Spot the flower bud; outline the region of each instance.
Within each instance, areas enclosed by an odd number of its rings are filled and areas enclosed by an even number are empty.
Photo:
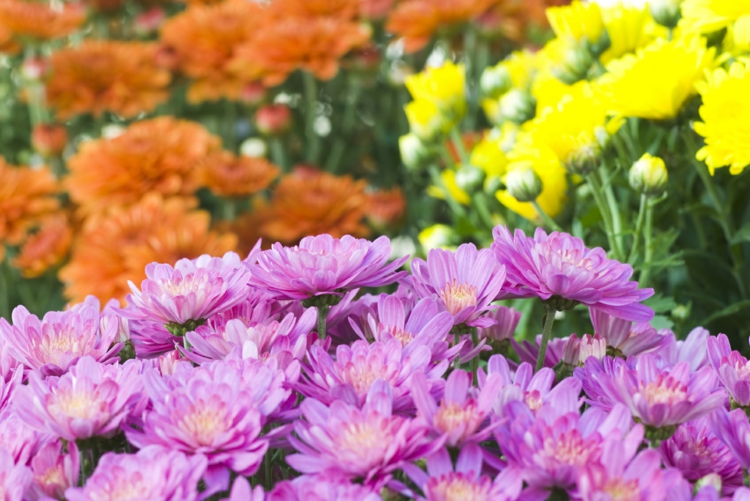
[[[512,88],[513,84],[510,74],[505,66],[501,63],[493,67],[486,68],[482,74],[480,81],[480,86],[482,95],[491,98],[496,99],[507,92]]]
[[[595,144],[592,144],[585,147],[581,147],[570,154],[566,160],[565,165],[566,169],[572,174],[585,175],[591,172],[596,166],[600,151],[599,147]]]
[[[403,164],[409,169],[415,170],[424,166],[436,157],[434,149],[429,147],[423,143],[421,139],[412,133],[399,137],[399,147]]]
[[[285,134],[290,129],[291,123],[291,111],[289,107],[283,104],[275,104],[263,106],[257,111],[255,118],[256,126],[261,134],[268,136],[276,136]]]
[[[35,57],[29,57],[24,60],[21,66],[21,76],[28,81],[33,82],[41,80],[46,77],[49,71],[49,65],[46,59]]]
[[[593,62],[590,52],[581,45],[571,41],[566,41],[560,50],[558,59],[552,68],[552,73],[560,80],[566,84],[571,85],[585,78]]]
[[[423,141],[430,142],[439,138],[449,128],[440,110],[435,103],[431,101],[420,99],[411,102],[405,106],[405,111],[410,127],[411,132],[418,136]]]
[[[519,165],[518,167],[511,170],[505,175],[505,184],[509,193],[520,202],[534,202],[542,192],[543,186],[541,179],[530,165]]]
[[[646,195],[652,197],[661,195],[664,191],[668,180],[668,173],[664,162],[661,158],[652,156],[646,152],[639,160],[634,163],[629,172],[629,179],[630,185],[633,189]]]
[[[31,140],[31,144],[35,151],[44,157],[58,156],[62,153],[67,143],[67,131],[64,126],[55,124],[37,124],[32,131]]]
[[[266,98],[266,88],[260,82],[252,82],[244,85],[240,91],[239,97],[242,102],[251,106],[257,106]]]
[[[417,237],[425,252],[429,252],[431,249],[440,248],[446,248],[455,247],[460,242],[460,238],[454,229],[449,226],[441,224],[436,224],[421,231]]]
[[[649,9],[652,16],[656,22],[670,29],[676,27],[681,16],[680,5],[683,0],[649,0]]]
[[[536,109],[536,100],[528,91],[515,88],[507,92],[500,98],[498,110],[501,120],[497,123],[509,121],[521,124],[534,117]]]
[[[240,151],[241,155],[242,155],[254,158],[259,158],[267,156],[267,146],[265,142],[260,138],[252,137],[245,140],[240,146]]]
[[[166,12],[160,7],[152,7],[152,8],[136,16],[133,23],[133,26],[136,33],[141,36],[147,36],[158,31],[160,27],[166,18]]]
[[[486,176],[485,172],[481,169],[472,165],[463,165],[455,172],[455,180],[458,187],[467,192],[471,193],[481,188]]]
[[[592,356],[600,360],[606,356],[607,342],[598,333],[593,336],[586,334],[579,338],[573,333],[569,339],[564,349],[562,359],[564,363],[573,366],[582,366],[588,358]]]

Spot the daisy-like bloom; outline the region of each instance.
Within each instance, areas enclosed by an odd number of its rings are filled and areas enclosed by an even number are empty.
[[[664,334],[668,337],[668,342],[663,345],[659,350],[659,355],[663,356],[669,363],[673,365],[679,362],[684,361],[688,363],[692,371],[696,371],[709,363],[709,354],[707,342],[710,337],[710,332],[702,327],[695,327],[684,340],[677,340],[673,332],[669,331]]]
[[[266,495],[265,501],[327,501],[331,500],[348,501],[381,501],[382,497],[377,486],[361,485],[353,482],[343,474],[327,472],[317,475],[302,475],[292,480],[288,480],[277,483],[272,491]],[[245,497],[236,501],[245,501]]]
[[[31,137],[31,143],[34,150],[44,157],[50,157],[62,154],[68,142],[68,137],[67,130],[64,125],[49,123],[41,123],[34,126]]]
[[[750,408],[750,362],[736,350],[732,350],[726,334],[719,334],[718,337],[709,337],[707,341],[707,353],[711,365],[718,375],[719,380],[729,394],[732,408]]]
[[[712,413],[726,402],[726,392],[717,386],[717,377],[714,369],[708,366],[692,373],[688,362],[681,362],[673,366],[665,366],[664,361],[651,354],[644,354],[627,362],[621,359],[606,357],[602,362],[592,357],[585,362],[584,367],[575,369],[574,374],[582,381],[584,390],[589,397],[588,401],[592,406],[608,410],[617,402],[626,406],[634,418],[645,425],[649,440],[662,440],[670,437],[678,425]]]
[[[647,45],[657,38],[666,38],[667,28],[657,24],[652,17],[647,6],[638,6],[623,4],[616,4],[602,9],[602,17],[604,21],[604,25],[610,40],[610,47],[600,55],[600,61],[605,64],[614,59],[619,58],[628,53],[632,53],[637,49]]]
[[[382,380],[378,380],[370,387],[363,409],[339,401],[333,402],[329,407],[317,400],[310,398],[303,401],[300,407],[304,420],[296,421],[294,425],[297,437],[290,436],[289,440],[298,453],[286,457],[287,463],[300,472],[307,474],[327,472],[336,472],[351,478],[362,477],[365,485],[376,483],[407,463],[425,457],[442,447],[445,438],[428,439],[429,428],[420,419],[410,419],[392,414],[393,402],[390,386]]]
[[[731,174],[740,174],[750,162],[750,149],[742,138],[748,131],[748,117],[750,117],[750,96],[744,91],[750,84],[750,68],[747,63],[737,61],[732,63],[728,71],[721,67],[708,74],[706,82],[699,82],[695,85],[702,97],[702,104],[699,110],[702,122],[695,122],[695,131],[705,138],[705,145],[696,154],[697,160],[705,161],[712,175],[716,168],[729,166]]]
[[[476,18],[486,11],[495,3],[491,0],[410,0],[399,2],[388,18],[386,30],[404,39],[404,48],[407,53],[417,52],[428,44],[432,37],[438,30],[445,29],[449,30],[452,25],[461,24]]]
[[[607,350],[606,341],[597,334],[593,335],[585,334],[579,338],[576,334],[572,334],[568,339],[567,343],[563,352],[562,362],[571,367],[582,366],[589,357],[594,357],[600,360],[606,356]]]
[[[135,454],[117,454],[109,452],[102,456],[92,475],[83,487],[71,487],[64,493],[69,501],[108,501],[144,499],[163,501],[197,501],[198,497],[198,483],[206,470],[207,464],[206,458],[200,455],[189,457],[178,451],[153,446],[143,448]]]
[[[722,482],[722,490],[725,495],[731,495],[743,482],[742,466],[727,447],[714,435],[705,419],[699,419],[694,421],[680,425],[673,436],[669,439],[661,443],[659,450],[664,466],[677,468],[681,472],[685,479],[693,483],[705,476],[714,473],[720,475]]]
[[[12,262],[13,266],[19,269],[25,278],[32,278],[40,276],[49,269],[59,263],[66,257],[72,243],[73,232],[67,217],[64,213],[56,213],[44,218],[37,232],[29,236],[24,242],[17,256]]]
[[[535,373],[532,364],[524,362],[519,365],[514,373],[511,373],[509,365],[505,357],[501,355],[493,355],[489,360],[487,366],[487,375],[481,367],[478,372],[478,379],[479,387],[483,388],[488,377],[495,374],[499,377],[501,389],[499,397],[493,403],[493,409],[497,417],[503,416],[503,408],[506,403],[514,400],[525,403],[529,410],[535,413],[545,405],[550,403],[555,394],[552,390],[552,386],[555,380],[555,375],[552,369],[545,367]],[[575,394],[580,393],[580,386],[574,383],[572,389]],[[556,386],[569,385],[568,381],[573,381],[569,378]]]
[[[471,374],[461,370],[455,370],[447,377],[443,399],[438,402],[430,393],[430,387],[425,375],[421,373],[415,373],[411,380],[411,394],[418,411],[417,415],[426,421],[436,436],[446,435],[446,446],[462,448],[465,444],[477,444],[486,440],[491,435],[493,428],[486,422],[503,381],[499,374],[490,373],[484,381],[480,391],[476,391],[471,385]]]
[[[48,168],[34,169],[9,165],[0,157],[0,177],[3,181],[0,191],[0,243],[8,243],[12,245],[17,245],[21,243],[26,233],[27,229],[38,221],[44,216],[53,212],[58,208],[59,203],[55,196],[59,190],[56,180]],[[0,250],[0,254],[4,254],[4,250]]]
[[[681,4],[682,21],[679,26],[687,30],[705,34],[716,31],[729,26],[741,17],[750,15],[750,7],[744,2],[724,2],[716,0],[684,0]]]
[[[455,122],[463,116],[466,108],[465,84],[465,69],[463,65],[456,65],[447,60],[442,66],[435,68],[428,68],[424,71],[406,78],[405,84],[415,102],[423,101],[432,105],[451,122]]]
[[[453,501],[467,500],[480,501],[509,501],[517,498],[522,486],[521,478],[508,468],[496,476],[494,480],[487,476],[482,475],[483,453],[480,447],[475,444],[469,444],[462,448],[457,460],[455,471],[448,451],[444,447],[426,458],[427,473],[414,465],[407,465],[403,468],[407,474],[422,490],[425,496],[416,498],[423,501],[430,500]]]
[[[177,69],[192,80],[187,96],[189,101],[196,102],[225,98],[235,100],[239,98],[244,87],[250,81],[240,77],[229,67],[238,46],[249,40],[258,28],[263,17],[263,10],[258,3],[237,0],[206,5],[192,4],[184,11],[166,21],[161,28],[161,42],[173,51],[177,59]]]
[[[262,79],[263,84],[269,87],[279,85],[295,70],[300,69],[310,73],[320,80],[329,80],[337,74],[339,67],[339,59],[355,48],[364,46],[370,37],[370,32],[359,24],[338,17],[324,16],[285,16],[283,11],[272,17],[272,22],[265,24],[262,30],[257,30],[249,41],[235,48],[235,57],[230,67],[248,81]]]
[[[396,0],[359,0],[359,13],[361,17],[370,20],[379,20],[386,16]]]
[[[213,153],[219,151],[221,139],[212,135],[198,123],[166,117],[136,122],[115,138],[94,140],[83,143],[77,153],[68,160],[69,175],[66,179],[65,185],[74,201],[81,206],[81,211],[87,214],[102,212],[112,205],[126,205],[135,203],[148,193],[155,192],[166,196],[191,194],[199,187],[198,165]]]
[[[628,280],[632,274],[632,267],[607,258],[603,248],[588,249],[581,240],[566,233],[553,232],[548,235],[542,228],[537,228],[534,237],[526,237],[523,231],[517,229],[513,237],[506,226],[498,226],[493,231],[494,242],[492,247],[499,262],[506,266],[507,282],[505,287],[506,295],[520,297],[536,297],[562,304],[563,308],[580,303],[619,318],[634,321],[649,321],[653,316],[653,310],[639,303],[654,294],[652,289],[638,289],[638,282]]]
[[[70,262],[60,270],[59,276],[65,285],[65,296],[74,301],[81,301],[90,293],[105,301],[112,298],[123,300],[129,291],[128,280],[138,283],[146,278],[145,267],[151,262],[174,263],[182,258],[194,258],[203,254],[220,255],[235,249],[237,237],[230,233],[220,234],[210,230],[210,214],[195,208],[197,204],[193,199],[175,198],[165,200],[153,192],[131,207],[115,207],[105,213],[98,213],[87,219],[75,241]]]
[[[280,169],[276,166],[262,158],[243,156],[236,156],[229,151],[214,152],[200,163],[200,176],[201,184],[207,187],[215,194],[226,197],[242,197],[253,194],[268,187],[272,181],[278,177]]]
[[[267,416],[273,413],[281,403],[287,399],[292,391],[284,389],[285,374],[271,365],[252,360],[215,361],[195,368],[188,364],[178,364],[172,377],[161,377],[153,368],[144,372],[144,383],[151,402],[151,409],[144,415],[142,431],[132,428],[125,430],[128,440],[137,447],[156,445],[188,454],[205,455],[214,470],[222,471],[231,470],[242,476],[251,476],[256,472],[269,445],[270,434],[260,437]]]
[[[302,300],[319,296],[342,296],[341,292],[362,287],[378,287],[391,284],[406,276],[406,272],[397,271],[407,260],[409,256],[387,263],[390,256],[390,241],[385,235],[372,242],[346,235],[339,239],[327,234],[302,238],[298,246],[285,247],[278,243],[274,244],[271,249],[261,253],[256,264],[249,267],[252,273],[251,284],[282,299]]]
[[[67,119],[78,114],[89,113],[98,116],[105,111],[110,111],[126,117],[133,117],[143,112],[148,112],[167,99],[171,77],[170,72],[156,65],[158,45],[154,43],[87,40],[77,47],[65,48],[54,52],[50,59],[51,76],[46,85],[46,94],[49,104],[54,107],[58,118]]]
[[[658,351],[669,343],[670,339],[666,331],[658,331],[645,322],[634,323],[630,321],[615,317],[594,308],[590,308],[590,317],[596,334],[600,335],[606,342],[608,354],[624,358],[642,353]]]
[[[593,44],[597,44],[605,33],[605,29],[600,6],[595,3],[583,3],[579,0],[574,0],[570,5],[558,7],[550,7],[546,11],[550,26],[558,38],[568,38],[580,42],[584,41]]]
[[[637,117],[655,120],[662,120],[674,118],[688,98],[695,94],[694,84],[702,78],[705,70],[710,68],[713,64],[715,48],[706,48],[705,39],[695,36],[688,36],[670,41],[658,39],[644,48],[637,50],[635,55],[627,55],[608,64],[606,73],[599,79],[600,87],[609,112],[627,117]]]
[[[297,390],[304,395],[318,400],[326,404],[341,400],[355,406],[362,406],[375,381],[380,381],[389,386],[394,408],[399,411],[413,407],[411,392],[411,378],[416,373],[424,373],[429,381],[431,391],[439,391],[445,382],[441,379],[449,364],[449,360],[443,360],[435,365],[431,365],[431,354],[428,347],[421,345],[406,353],[398,339],[392,339],[386,343],[378,342],[370,344],[365,341],[356,341],[351,346],[338,345],[335,358],[318,345],[311,346],[308,352],[309,366],[304,368],[305,376],[297,386]]]
[[[64,37],[76,31],[86,19],[86,13],[80,4],[64,4],[56,7],[40,2],[31,2],[20,0],[2,0],[0,4],[0,26],[9,31],[19,42],[29,38],[44,41]]]
[[[12,314],[13,326],[4,319],[0,319],[0,331],[11,355],[28,369],[41,371],[45,375],[60,375],[64,373],[82,357],[89,356],[98,362],[111,363],[116,361],[116,356],[122,348],[122,343],[117,342],[119,323],[115,318],[109,318],[112,313],[104,313],[100,318],[100,304],[97,298],[89,295],[83,302],[63,312],[49,312],[40,320],[37,316],[32,314],[23,306],[16,307]]]
[[[398,223],[402,219],[406,209],[406,200],[403,191],[398,186],[388,190],[379,190],[374,192],[369,195],[369,210],[367,216],[369,222],[377,228],[388,228]]]
[[[123,421],[144,406],[143,385],[140,374],[142,369],[140,361],[130,360],[124,365],[103,365],[86,355],[62,377],[53,376],[44,380],[35,372],[30,373],[28,386],[18,387],[13,398],[13,405],[19,416],[30,426],[38,430],[51,433],[60,438],[70,441],[98,436],[110,437],[116,434]]]
[[[147,279],[142,282],[140,291],[132,282],[128,282],[133,293],[127,296],[129,306],[121,312],[127,319],[144,320],[164,325],[171,331],[181,331],[180,326],[193,331],[196,325],[200,325],[213,315],[228,310],[246,299],[250,291],[247,285],[251,275],[236,253],[230,252],[219,258],[215,258],[206,254],[194,259],[180,259],[173,268],[170,264],[152,263],[146,267]],[[187,331],[183,329],[179,334],[184,335]]]
[[[494,325],[497,321],[485,315],[490,311],[490,303],[496,299],[502,288],[506,278],[505,267],[497,262],[492,250],[488,249],[477,250],[474,244],[462,244],[455,253],[441,249],[431,249],[426,260],[416,259],[412,260],[413,287],[419,297],[434,297],[440,301],[447,311],[453,315],[453,323],[457,326],[462,325],[485,328]]]
[[[28,494],[31,499],[64,499],[66,488],[77,486],[80,472],[80,461],[79,452],[75,442],[68,442],[67,447],[67,452],[63,454],[61,441],[56,441],[48,444],[39,451],[31,461],[30,466],[33,473],[33,481]]]
[[[337,239],[348,234],[359,237],[366,237],[370,232],[363,223],[369,204],[369,198],[365,191],[366,182],[361,180],[356,181],[350,176],[338,177],[328,173],[315,171],[309,172],[297,170],[293,174],[283,176],[273,191],[270,206],[263,209],[260,227],[261,234],[271,240],[290,245],[295,243],[305,236],[328,233]]]
[[[32,478],[32,473],[30,469],[23,464],[16,464],[11,456],[7,451],[0,449],[0,492],[3,492],[5,501],[21,501],[27,498],[25,496],[27,490],[31,484]]]

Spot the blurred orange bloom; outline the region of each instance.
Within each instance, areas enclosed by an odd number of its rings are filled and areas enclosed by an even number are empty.
[[[386,16],[396,0],[359,0],[359,10],[360,16],[366,19],[381,19]]]
[[[47,123],[41,123],[34,126],[31,136],[31,142],[32,146],[36,152],[45,157],[60,155],[67,144],[68,139],[67,130],[63,125]]]
[[[84,142],[77,153],[68,160],[69,175],[63,180],[72,200],[81,206],[81,210],[85,215],[101,211],[112,205],[124,205],[134,203],[147,193],[154,192],[167,196],[192,194],[199,187],[198,164],[211,154],[220,150],[221,141],[197,123],[166,116],[134,123],[120,135],[111,139],[101,139]]]
[[[170,72],[156,65],[158,44],[152,43],[105,41],[87,40],[78,47],[62,49],[54,53],[51,58],[52,75],[47,84],[47,97],[50,105],[56,108],[57,116],[64,119],[82,113],[98,115],[108,110],[125,117],[132,117],[144,111],[150,111],[169,97],[168,86],[171,80]]]
[[[528,34],[529,26],[549,27],[546,15],[546,8],[570,4],[569,0],[501,0],[477,20],[480,30],[486,33],[495,33],[518,42],[526,42]]]
[[[57,181],[48,168],[36,169],[12,166],[0,158],[0,244],[7,242],[12,245],[17,245],[22,241],[28,228],[37,223],[43,217],[56,210],[60,204],[55,195],[59,190]]]
[[[245,75],[248,80],[261,79],[266,86],[274,86],[284,82],[288,75],[298,69],[302,69],[311,73],[321,80],[328,80],[334,77],[338,71],[339,59],[354,48],[364,45],[370,37],[370,32],[359,24],[335,17],[315,16],[311,17],[279,17],[256,32],[255,36],[236,50],[237,55],[232,66],[236,71]]]
[[[27,238],[20,250],[18,256],[14,259],[12,264],[19,269],[24,277],[31,278],[42,275],[45,271],[61,262],[67,254],[72,241],[73,231],[69,224],[67,216],[63,213],[57,213],[43,219],[38,231]]]
[[[407,0],[398,4],[389,17],[386,28],[389,31],[404,38],[404,50],[408,53],[416,52],[424,47],[429,41],[435,32],[442,28],[469,21],[479,16],[498,0]]]
[[[382,229],[393,225],[399,222],[402,218],[404,214],[406,206],[406,201],[403,192],[398,186],[389,190],[379,190],[374,192],[369,195],[369,210],[367,216],[372,225],[379,229]]]
[[[38,40],[48,40],[62,37],[71,34],[82,24],[86,17],[86,12],[80,4],[61,4],[59,8],[52,8],[48,2],[43,2],[19,0],[0,0],[0,28],[0,32],[9,32],[18,42],[18,38],[34,38]]]
[[[265,159],[245,156],[236,156],[227,150],[214,153],[201,162],[200,167],[201,184],[206,186],[217,195],[231,197],[240,197],[252,194],[264,189],[279,175],[280,169]]]
[[[338,177],[324,172],[298,171],[283,177],[275,189],[270,205],[262,211],[261,234],[265,237],[287,244],[294,244],[304,236],[328,233],[337,238],[347,234],[362,237],[368,236],[370,230],[361,222],[368,210],[369,198],[365,191],[367,184],[362,180],[355,181],[350,175]]]
[[[359,0],[276,0],[271,6],[279,16],[298,16],[302,17],[323,16],[331,16],[338,17],[342,19],[352,19],[356,17],[359,9]]]
[[[106,213],[96,214],[87,220],[81,232],[74,241],[71,261],[61,269],[59,276],[65,285],[65,296],[73,302],[81,301],[89,294],[94,294],[103,301],[113,298],[122,300],[129,291],[127,281],[131,280],[138,285],[145,277],[145,266],[154,261],[173,264],[180,258],[194,258],[202,254],[220,255],[235,248],[237,243],[237,237],[230,233],[221,234],[209,230],[210,216],[207,212],[195,209],[196,205],[195,199],[179,198],[164,199],[156,194],[149,194],[138,203],[127,208],[115,207]]]
[[[223,98],[238,99],[243,88],[249,81],[241,77],[230,69],[229,64],[234,55],[235,48],[250,38],[261,26],[260,21],[265,12],[258,4],[247,0],[226,0],[225,2],[209,5],[192,4],[185,11],[166,21],[161,30],[161,41],[174,51],[177,57],[177,69],[193,80],[188,93],[188,99],[193,102]]]
[[[230,232],[234,234],[238,237],[237,252],[243,258],[247,256],[262,236],[260,230],[263,220],[264,214],[262,210],[252,210],[254,211],[244,213],[232,221],[222,220],[215,225],[216,231]],[[263,248],[270,248],[271,242],[267,240],[263,242]]]

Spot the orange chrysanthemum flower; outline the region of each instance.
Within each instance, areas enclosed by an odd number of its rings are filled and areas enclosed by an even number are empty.
[[[12,264],[19,269],[24,277],[31,278],[39,276],[52,267],[62,262],[69,250],[73,236],[73,232],[67,217],[64,213],[56,213],[43,220],[38,231],[27,238],[20,250],[18,256],[14,259]]]
[[[112,205],[125,205],[135,203],[146,193],[155,192],[167,196],[192,194],[199,186],[197,166],[211,154],[220,150],[220,139],[212,135],[199,124],[170,117],[161,117],[134,123],[116,138],[94,140],[83,143],[78,153],[69,159],[68,166],[70,173],[64,181],[72,200],[80,205],[82,213],[87,214],[101,211]]]
[[[218,195],[229,197],[240,197],[250,195],[266,188],[279,175],[280,169],[265,159],[245,156],[236,156],[230,152],[223,151],[212,154],[200,164],[200,173],[202,184]]]
[[[402,190],[398,187],[388,190],[379,190],[370,194],[369,203],[369,208],[367,217],[371,224],[377,228],[383,228],[394,225],[400,221],[404,214],[406,206],[406,200]]]
[[[284,176],[275,189],[270,205],[262,212],[261,235],[286,244],[294,244],[304,236],[328,233],[335,237],[340,237],[347,234],[363,237],[367,236],[369,231],[362,221],[368,209],[369,197],[365,192],[366,182],[362,180],[356,181],[350,176],[339,177],[323,172],[297,170],[294,174]]]
[[[234,56],[235,48],[248,40],[260,27],[260,21],[265,11],[256,3],[246,0],[228,0],[219,4],[205,5],[195,4],[190,6],[182,13],[168,20],[163,26],[161,32],[161,41],[177,55],[177,69],[194,80],[188,91],[188,99],[193,102],[223,98],[237,99],[248,80],[241,77],[229,67]]]
[[[0,31],[9,32],[14,38],[34,38],[38,40],[49,40],[62,37],[71,34],[82,24],[86,17],[85,10],[78,4],[64,4],[57,8],[53,8],[46,2],[15,0],[0,0],[0,26],[5,29]]]
[[[520,43],[526,42],[530,25],[545,28],[549,26],[545,10],[550,7],[566,5],[571,3],[567,0],[504,0],[499,2],[477,20],[480,31],[491,34],[498,34]]]
[[[328,80],[334,77],[338,71],[339,59],[354,48],[364,45],[369,38],[370,32],[359,24],[336,17],[316,16],[312,17],[280,17],[257,31],[254,38],[237,48],[236,57],[232,65],[233,69],[242,74],[249,80],[261,78],[265,86],[274,86],[284,82],[288,75],[297,69],[302,69],[311,73],[321,80]]]
[[[359,13],[362,18],[369,19],[381,19],[386,16],[396,0],[359,0]]]
[[[215,225],[216,230],[222,232],[230,232],[238,236],[237,251],[241,258],[247,256],[261,238],[260,228],[264,220],[265,215],[263,210],[257,210],[258,206],[256,206],[256,210],[244,213],[232,220],[222,220]],[[262,245],[263,248],[270,248],[271,242],[267,240]]]
[[[469,21],[479,16],[498,0],[407,0],[397,5],[389,18],[386,26],[387,30],[402,37],[405,44],[404,48],[407,53],[415,52],[423,48],[429,41],[435,32],[440,29]]]
[[[55,195],[59,191],[58,182],[48,168],[36,169],[9,165],[0,157],[0,244],[7,242],[12,245],[17,245],[22,241],[28,228],[39,222],[41,218],[58,209],[59,203]]]
[[[356,17],[359,9],[359,0],[277,0],[272,4],[273,8],[279,15],[279,17],[286,16],[308,17],[323,16],[331,16],[338,17],[342,19],[352,19]]]
[[[122,300],[129,291],[127,281],[131,280],[138,285],[145,277],[145,265],[154,261],[173,264],[180,258],[194,258],[202,254],[220,255],[236,248],[237,237],[231,233],[221,234],[209,230],[210,217],[207,212],[195,209],[197,203],[192,199],[180,198],[162,199],[158,194],[150,194],[138,203],[127,208],[116,207],[105,213],[98,214],[88,219],[74,243],[71,261],[58,273],[65,286],[65,296],[73,302],[81,301],[89,294],[94,294],[103,301],[113,298]]]
[[[82,113],[98,115],[108,110],[124,117],[132,117],[142,112],[148,112],[167,99],[171,77],[170,72],[156,65],[158,45],[154,43],[104,41],[88,40],[78,47],[63,49],[54,53],[51,59],[52,74],[47,84],[47,97],[50,104],[56,108],[57,116],[64,119]]]

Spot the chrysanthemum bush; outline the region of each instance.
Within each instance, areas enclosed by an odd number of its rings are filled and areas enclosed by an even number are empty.
[[[655,312],[643,303],[654,293],[631,280],[633,270],[569,234],[538,229],[532,236],[498,225],[491,248],[462,244],[456,251],[435,250],[403,271],[404,259],[389,262],[390,241],[323,235],[305,238],[298,246],[256,247],[245,259],[235,253],[147,265],[142,283],[132,283],[124,307],[115,300],[103,306],[94,298],[39,318],[20,305],[9,320],[0,318],[0,488],[7,501],[224,500],[527,500],[748,500],[750,491],[744,484],[750,462],[750,362],[730,346],[727,336],[697,327],[683,340],[650,324]],[[506,305],[510,298],[542,304],[545,317],[523,319],[542,333],[535,342],[515,340],[521,313]],[[585,333],[569,333],[554,324],[560,311],[589,311],[591,323]]]

